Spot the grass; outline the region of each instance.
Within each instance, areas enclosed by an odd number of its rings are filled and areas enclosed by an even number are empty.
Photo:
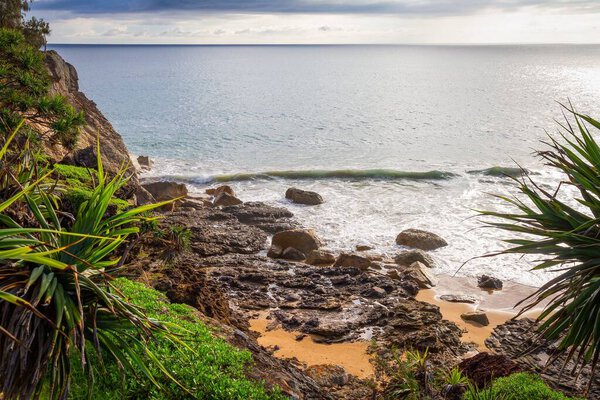
[[[89,200],[92,195],[94,182],[97,178],[97,173],[94,169],[63,164],[54,164],[54,174],[58,181],[63,184],[66,188],[65,192],[61,196],[64,201],[68,202],[71,206],[72,210],[77,210],[82,203]],[[116,198],[110,200],[109,206],[118,212],[121,212],[131,206],[127,201]]]
[[[162,375],[159,370],[151,366],[152,372],[163,388],[162,392],[145,380],[127,374],[123,382],[116,364],[107,365],[105,372],[97,371],[92,397],[97,400],[124,399],[170,400],[183,399],[281,399],[285,398],[277,391],[271,393],[259,382],[253,382],[246,378],[245,373],[252,363],[252,355],[247,351],[239,350],[221,339],[214,336],[210,329],[195,316],[195,310],[187,305],[171,304],[161,293],[121,277],[115,284],[129,302],[143,308],[149,317],[159,319],[166,323],[176,324],[184,330],[183,338],[191,350],[182,350],[171,342],[159,337],[148,345],[151,351],[182,385],[188,389],[193,395],[186,394],[182,389]],[[88,378],[80,371],[76,371],[72,388],[70,399],[87,399]]]
[[[91,198],[94,190],[75,186],[68,181],[67,189],[61,196],[62,200],[67,202],[71,205],[73,210],[78,210],[80,206]],[[109,202],[109,210],[113,207],[113,213],[116,209],[116,212],[121,212],[131,206],[127,201],[120,199],[116,198],[112,198]]]
[[[477,392],[473,389],[466,393],[464,400],[493,399],[518,400],[579,400],[579,398],[572,398],[565,395],[550,388],[539,376],[529,373],[517,373],[512,375],[494,380],[490,388]]]
[[[54,170],[56,175],[65,180],[72,179],[88,185],[88,186],[92,184],[92,179],[96,177],[97,175],[96,171],[88,168],[64,164],[54,164]]]

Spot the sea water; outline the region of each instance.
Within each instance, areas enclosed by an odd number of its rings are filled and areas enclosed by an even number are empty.
[[[258,200],[288,207],[306,227],[311,227],[336,251],[349,250],[363,243],[391,256],[401,250],[395,243],[396,234],[407,228],[420,228],[439,233],[450,245],[433,253],[439,264],[438,272],[471,276],[484,273],[526,284],[539,285],[549,278],[548,274],[530,271],[536,260],[511,256],[476,258],[506,248],[501,239],[511,235],[485,227],[475,210],[511,210],[491,194],[516,195],[515,183],[504,174],[515,175],[517,164],[529,170],[541,184],[551,187],[562,178],[543,164],[532,153],[545,147],[540,141],[557,130],[555,119],[562,119],[560,103],[571,100],[578,110],[597,116],[600,87],[600,46],[576,45],[468,46],[115,46],[53,45],[79,72],[81,90],[94,100],[120,133],[132,153],[148,155],[156,161],[151,177],[183,181],[195,192],[220,183],[231,184],[242,201]],[[285,190],[293,186],[321,193],[326,203],[312,207],[291,204],[284,199]]]

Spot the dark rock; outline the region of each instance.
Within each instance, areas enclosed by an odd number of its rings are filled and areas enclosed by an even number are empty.
[[[183,184],[178,183],[169,181],[159,181],[157,182],[153,182],[143,183],[142,187],[146,190],[158,201],[166,201],[187,196],[188,192],[186,186]]]
[[[279,257],[283,252],[286,249],[290,247],[296,249],[305,255],[310,253],[312,250],[316,250],[321,246],[321,242],[313,230],[300,229],[277,232],[273,237],[272,240],[271,250],[269,252],[269,256],[275,258]]]
[[[137,157],[137,160],[138,164],[142,170],[149,170],[152,168],[153,162],[148,156],[145,156],[141,155]]]
[[[447,246],[448,243],[441,237],[433,233],[427,231],[416,229],[408,229],[399,234],[396,239],[396,244],[426,250],[434,250],[441,247]]]
[[[422,263],[426,266],[430,268],[435,267],[435,262],[431,256],[425,252],[417,249],[418,250],[412,250],[404,251],[398,254],[394,259],[394,260],[398,265],[409,266],[415,262],[418,261]]]
[[[600,376],[597,372],[593,375],[590,365],[585,366],[580,372],[576,371],[575,364],[572,359],[567,362],[567,353],[557,353],[557,341],[549,341],[538,335],[537,331],[539,324],[532,319],[523,318],[516,320],[510,320],[505,323],[495,327],[490,337],[485,340],[485,345],[495,353],[503,355],[513,360],[521,366],[536,372],[551,386],[564,392],[571,396],[582,396],[591,380],[590,390],[587,395],[589,399],[600,399]]]
[[[372,250],[373,248],[372,246],[364,244],[360,244],[356,245],[355,249],[360,252]]]
[[[235,197],[235,193],[233,189],[228,185],[222,185],[215,188],[212,188],[206,189],[205,193],[214,197],[218,197],[220,194],[225,193]]]
[[[222,207],[238,205],[243,203],[243,201],[242,201],[236,197],[226,192],[222,192],[215,197],[213,203],[216,206],[222,206]]]
[[[314,250],[309,253],[306,262],[312,265],[329,265],[334,263],[336,259],[334,254],[326,250],[321,249],[317,250]]]
[[[370,288],[364,292],[363,293],[364,297],[379,298],[384,298],[387,293],[383,288],[377,287],[372,287],[374,288]]]
[[[464,360],[459,364],[458,368],[470,379],[473,384],[479,388],[484,388],[494,379],[511,375],[511,374],[524,371],[522,367],[504,355],[497,355],[484,352]]]
[[[135,195],[135,201],[137,206],[152,204],[156,203],[156,200],[153,195],[141,186],[139,186],[135,188],[134,197]]]
[[[343,386],[349,383],[349,376],[341,366],[335,365],[313,365],[308,367],[306,371],[308,375],[316,381],[321,387]]]
[[[410,295],[412,296],[416,296],[420,290],[419,285],[415,282],[411,280],[403,280],[401,281],[400,282],[400,287],[404,290]]]
[[[461,318],[466,321],[471,322],[473,322],[480,325],[485,326],[489,325],[489,320],[486,313],[482,311],[471,311],[473,312],[469,312],[462,314],[461,313]]]
[[[355,254],[349,253],[341,253],[338,257],[333,267],[352,267],[357,268],[361,270],[366,270],[370,267],[371,263],[370,259],[362,255]]]
[[[208,208],[200,210],[168,213],[160,221],[161,226],[184,226],[191,230],[190,246],[193,253],[199,256],[203,257],[233,253],[250,254],[259,252],[266,247],[266,234],[258,228],[242,224],[233,216],[212,208]]]
[[[496,278],[486,275],[481,275],[483,276],[478,277],[478,286],[483,289],[500,290],[503,288],[503,283],[500,279]]]
[[[282,252],[280,257],[283,259],[297,261],[301,261],[305,259],[306,257],[303,253],[296,249],[292,247],[289,247]]]
[[[244,204],[235,206],[223,207],[222,211],[233,215],[242,223],[249,225],[255,226],[269,233],[275,233],[286,230],[290,230],[298,228],[298,223],[292,219],[293,215],[290,211],[282,207],[273,207],[261,202],[245,202]]]
[[[425,289],[433,287],[437,285],[437,279],[434,275],[429,272],[427,267],[422,263],[417,261],[407,267],[400,272],[401,279],[411,280],[415,282],[420,288]]]
[[[317,205],[323,203],[323,198],[319,194],[315,192],[302,190],[297,188],[290,188],[286,191],[285,196],[286,198],[298,204],[311,205]]]

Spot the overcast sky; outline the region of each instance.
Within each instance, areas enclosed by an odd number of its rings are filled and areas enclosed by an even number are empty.
[[[100,1],[78,0],[35,0],[31,14],[49,20],[52,30],[50,43],[179,43],[184,44],[347,43],[600,43],[600,0],[320,0],[106,0]]]

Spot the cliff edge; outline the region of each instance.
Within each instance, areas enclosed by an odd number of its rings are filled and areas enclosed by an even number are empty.
[[[130,172],[134,175],[133,182],[137,186],[137,177],[131,163],[128,151],[122,138],[100,111],[92,100],[88,99],[85,94],[79,91],[78,75],[75,67],[64,60],[56,51],[51,50],[46,52],[45,60],[52,82],[51,94],[65,96],[77,111],[84,111],[86,123],[82,128],[75,149],[69,150],[58,144],[46,144],[46,153],[51,157],[53,161],[94,168],[96,167],[96,144],[97,136],[99,134],[102,159],[105,170],[111,173],[118,172],[122,165],[129,165]]]

